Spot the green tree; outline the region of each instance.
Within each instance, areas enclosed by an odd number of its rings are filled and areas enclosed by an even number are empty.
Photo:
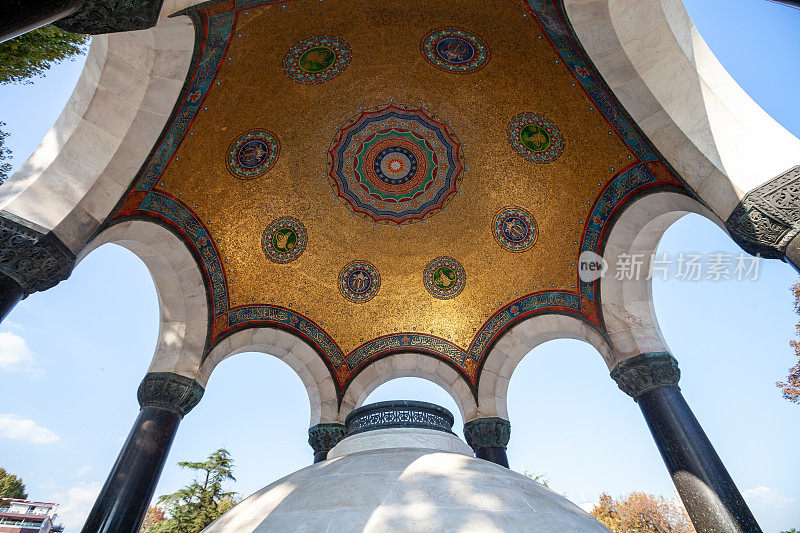
[[[226,481],[235,479],[232,473],[233,460],[227,450],[219,449],[210,455],[206,461],[200,462],[181,461],[177,465],[196,471],[198,475],[192,483],[172,494],[161,496],[157,501],[165,507],[169,518],[147,529],[147,533],[195,533],[199,532],[234,505],[237,501],[235,492],[225,491],[222,484]]]
[[[615,499],[606,493],[600,494],[600,500],[590,514],[614,533],[695,533],[695,530],[684,508],[675,501],[643,493],[634,492],[626,497]]]
[[[22,499],[26,499],[27,495],[24,484],[21,479],[12,474],[8,473],[5,469],[0,468],[0,498]]]
[[[47,25],[4,42],[0,44],[0,84],[15,83],[32,83],[30,78],[43,75],[53,64],[68,59],[72,59],[76,56],[85,52],[85,44],[89,41],[89,36],[70,33],[51,25]]]

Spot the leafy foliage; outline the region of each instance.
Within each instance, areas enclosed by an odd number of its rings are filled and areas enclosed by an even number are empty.
[[[614,533],[696,533],[684,508],[678,505],[675,501],[643,493],[634,492],[626,497],[615,499],[606,493],[601,494],[599,502],[590,514]]]
[[[89,40],[89,36],[70,33],[51,25],[47,25],[0,44],[0,84],[13,83],[32,83],[29,78],[43,75],[50,67],[54,63],[69,59],[86,51],[84,46]]]
[[[27,497],[25,486],[21,479],[12,474],[8,473],[5,469],[0,468],[0,498],[22,499],[26,499]]]
[[[144,533],[148,531],[148,529],[166,520],[164,508],[156,506],[150,506],[146,514],[145,518],[139,531],[140,533]]]
[[[800,342],[796,339],[789,342],[794,349],[795,355],[798,359],[797,363],[789,369],[788,375],[785,381],[780,381],[775,384],[782,393],[784,398],[795,404],[800,404]],[[795,312],[800,314],[800,282],[793,284],[791,289],[794,297],[794,302]],[[796,334],[800,335],[800,322],[795,326]]]
[[[8,174],[11,170],[11,164],[5,160],[10,159],[11,154],[11,150],[4,145],[6,138],[10,135],[1,129],[6,124],[0,121],[0,185],[8,178]]]
[[[197,471],[202,482],[196,478],[192,483],[172,494],[161,496],[157,502],[164,505],[169,518],[162,520],[147,528],[147,533],[195,533],[199,532],[237,503],[236,493],[223,490],[223,482],[235,479],[232,473],[233,460],[227,450],[219,449],[210,455],[205,462],[178,462],[179,466]]]
[[[549,488],[549,481],[545,474],[534,474],[526,470],[521,473],[525,476],[536,482],[541,484],[544,486]]]

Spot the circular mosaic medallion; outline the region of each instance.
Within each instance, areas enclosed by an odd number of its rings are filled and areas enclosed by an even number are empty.
[[[435,30],[427,34],[421,41],[421,50],[424,57],[435,66],[443,70],[454,72],[466,72],[478,70],[484,66],[489,58],[489,50],[482,40],[475,35],[462,30],[452,29]]]
[[[346,69],[351,59],[351,51],[347,43],[335,37],[327,36],[318,36],[304,40],[293,47],[285,56],[283,62],[284,72],[297,83],[312,84],[322,83],[336,76]]]
[[[226,162],[227,167],[234,176],[243,179],[252,179],[268,171],[274,164],[280,152],[280,144],[276,135],[266,130],[255,130],[242,135],[230,145]]]
[[[282,217],[272,222],[264,232],[262,240],[262,246],[265,253],[270,260],[277,263],[288,263],[298,258],[305,249],[307,238],[306,230],[300,221],[292,217]]]
[[[460,294],[464,287],[465,283],[465,273],[463,268],[459,262],[452,258],[448,257],[440,257],[430,262],[425,268],[423,275],[424,284],[429,293],[435,297],[441,299],[450,299]]]
[[[463,168],[459,158],[460,146],[446,125],[417,108],[390,105],[386,107],[361,114],[341,129],[330,150],[331,164],[329,178],[338,196],[356,213],[375,222],[400,224],[425,218],[443,207],[455,195]]]
[[[343,296],[352,301],[360,303],[365,302],[373,298],[380,287],[381,281],[380,276],[376,268],[369,263],[361,261],[354,261],[344,267],[340,273],[338,285],[339,289]]]
[[[527,211],[518,207],[509,207],[500,211],[494,220],[493,231],[496,240],[504,247],[513,252],[521,252],[526,250],[532,246],[538,235],[535,221],[532,215]]]
[[[511,121],[508,127],[508,139],[513,149],[521,156],[530,161],[540,163],[548,163],[559,157],[563,151],[563,140],[559,129],[548,119],[540,114],[530,113],[522,113],[515,116]]]

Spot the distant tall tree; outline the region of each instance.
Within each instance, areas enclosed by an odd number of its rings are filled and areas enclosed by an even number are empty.
[[[30,78],[43,75],[53,64],[67,59],[71,59],[85,51],[84,45],[88,42],[89,36],[70,33],[51,25],[47,25],[4,42],[0,44],[0,84],[13,83],[32,83]]]
[[[800,404],[800,342],[796,339],[789,342],[794,349],[795,355],[798,359],[797,363],[789,369],[788,375],[785,381],[780,381],[776,383],[777,386],[782,393],[784,398],[795,404]],[[800,314],[800,282],[794,284],[791,289],[794,297],[794,304],[795,312]],[[800,321],[795,327],[796,334],[800,335]]]
[[[0,498],[22,499],[26,499],[27,495],[24,484],[21,479],[12,474],[8,473],[5,469],[0,468]]]
[[[601,494],[599,502],[592,511],[592,515],[614,533],[696,533],[685,510],[679,505],[675,501],[643,493],[634,492],[626,497],[622,497],[617,500],[605,493]]]
[[[147,529],[147,533],[198,533],[236,503],[236,493],[223,490],[223,482],[235,479],[232,473],[233,460],[227,450],[220,449],[213,453],[203,462],[178,462],[179,466],[197,471],[202,481],[195,480],[189,485],[172,494],[161,496],[157,502],[165,506],[169,518]]]

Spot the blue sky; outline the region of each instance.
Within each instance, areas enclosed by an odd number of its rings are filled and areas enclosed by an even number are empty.
[[[135,392],[154,352],[158,327],[158,309],[155,289],[145,266],[127,250],[110,245],[97,250],[78,266],[71,278],[49,291],[32,295],[14,310],[0,330],[0,465],[24,478],[32,499],[59,501],[69,530],[79,529],[138,412]],[[783,400],[774,385],[794,362],[789,340],[793,337],[795,320],[789,288],[798,276],[786,263],[763,261],[758,281],[655,281],[654,301],[664,336],[681,365],[683,393],[764,528],[769,533],[800,527],[800,408]],[[513,430],[508,452],[512,468],[546,474],[554,488],[575,501],[595,501],[602,490],[617,495],[639,490],[673,497],[673,487],[636,404],[617,389],[599,355],[588,344],[565,340],[549,342],[530,353],[519,366],[509,387],[509,409]],[[213,375],[201,404],[183,420],[156,494],[172,492],[191,479],[174,464],[181,459],[201,459],[217,447],[228,447],[236,461],[237,482],[231,488],[245,495],[311,462],[312,452],[306,441],[308,402],[301,382],[283,362],[261,354],[241,354],[222,363]],[[796,89],[800,84],[800,11],[771,3],[748,0],[690,0],[686,6],[715,54],[739,83],[767,112],[800,137],[800,108],[796,104]],[[58,116],[79,75],[82,61],[61,65],[31,86],[0,86],[0,120],[6,121],[16,168],[36,146]],[[694,215],[678,222],[668,231],[658,250],[674,256],[681,252],[738,254],[740,250],[718,227]],[[454,402],[437,385],[405,377],[386,384],[374,392],[367,401],[406,398],[436,402],[457,413]]]

